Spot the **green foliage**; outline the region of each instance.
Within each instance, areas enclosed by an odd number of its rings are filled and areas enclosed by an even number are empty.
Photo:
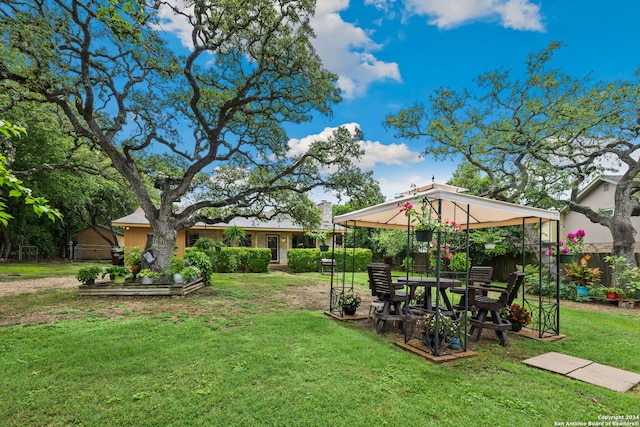
[[[227,228],[223,232],[223,237],[225,241],[231,246],[239,246],[240,243],[245,236],[246,235],[245,231],[241,227],[233,225]]]
[[[78,271],[76,275],[76,279],[83,283],[89,282],[88,281],[97,279],[104,270],[100,267],[96,266],[91,266],[82,268]]]
[[[136,246],[129,249],[130,250],[125,250],[124,259],[125,263],[130,266],[141,266],[142,259],[141,258],[141,252],[140,247]]]
[[[467,254],[463,252],[459,252],[454,254],[452,258],[449,261],[449,270],[457,272],[466,272],[470,265],[470,260],[467,259]]]
[[[591,268],[587,265],[590,259],[590,255],[586,255],[578,262],[573,262],[564,266],[563,268],[570,283],[574,286],[581,285],[590,288],[600,283],[601,272],[599,268]]]
[[[346,248],[344,249],[337,249],[332,252],[330,251],[322,255],[323,258],[333,258],[336,262],[336,269],[339,271],[349,271],[347,272],[355,271],[357,272],[366,271],[367,267],[372,261],[372,250],[365,248]]]
[[[206,255],[210,258],[214,272],[222,273],[241,272],[262,273],[267,272],[271,259],[271,251],[266,248],[254,248],[224,247],[217,250],[209,250],[205,251]]]
[[[207,237],[199,237],[194,244],[194,248],[200,251],[204,251],[210,249],[214,249],[216,246],[216,241],[211,238]]]
[[[319,271],[320,269],[320,263],[321,255],[319,250],[315,249],[291,249],[287,251],[288,266],[291,270],[296,273]]]
[[[203,280],[206,285],[210,285],[210,279],[213,272],[213,268],[211,258],[204,252],[206,251],[198,250],[195,246],[192,248],[186,248],[184,260],[191,262],[194,265],[198,267],[199,271],[202,275]]]

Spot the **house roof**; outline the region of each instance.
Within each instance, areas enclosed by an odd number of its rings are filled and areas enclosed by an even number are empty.
[[[577,201],[579,201],[586,196],[598,186],[601,182],[608,183],[614,185],[618,184],[622,176],[623,175],[604,175],[590,182],[586,187],[579,191],[577,197]]]
[[[441,206],[441,217],[446,220],[466,225],[468,218],[469,228],[480,228],[513,225],[519,225],[523,223],[536,223],[541,220],[545,222],[559,220],[560,215],[558,211],[552,211],[484,198],[446,190],[441,188],[433,188],[427,191],[422,192],[335,217],[333,223],[345,226],[354,226],[376,228],[407,229],[408,225],[408,219],[400,210],[399,205],[409,202],[413,205],[415,209],[420,210],[423,198],[429,201],[437,209]]]
[[[296,232],[303,231],[303,227],[295,223],[291,218],[286,215],[275,215],[272,219],[261,221],[254,219],[240,218],[236,218],[227,223],[206,224],[202,222],[197,223],[190,229],[223,229],[232,226],[237,226],[242,228],[246,231],[276,229],[280,231],[294,231]],[[141,207],[131,214],[116,220],[113,223],[114,226],[135,227],[149,226],[149,222],[146,217]],[[320,227],[320,231],[330,230],[333,224],[323,222]]]

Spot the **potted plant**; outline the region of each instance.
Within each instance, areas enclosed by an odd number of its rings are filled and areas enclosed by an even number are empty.
[[[125,252],[124,258],[125,262],[131,269],[134,274],[138,274],[141,268],[142,260],[141,256],[142,254],[140,248],[136,246],[130,249],[130,250]]]
[[[408,201],[402,203],[398,202],[397,205],[401,213],[408,217],[410,222],[413,226],[416,234],[416,240],[422,242],[428,242],[432,240],[434,231],[449,232],[457,232],[461,229],[460,225],[453,222],[443,221],[433,209],[427,198],[423,198],[420,208],[415,207]]]
[[[185,267],[185,261],[181,258],[175,257],[170,261],[169,274],[173,276],[173,283],[183,283],[184,279],[182,275],[182,271]]]
[[[579,297],[587,297],[589,293],[589,289],[600,282],[600,278],[601,272],[599,268],[592,268],[588,267],[588,263],[591,257],[589,255],[585,255],[579,262],[573,262],[564,266],[563,269],[572,285],[576,287],[576,292]]]
[[[448,316],[444,315],[440,312],[436,312],[434,313],[428,313],[418,318],[416,322],[416,329],[421,334],[421,338],[424,344],[430,348],[434,348],[446,340],[450,340],[452,338],[458,338],[459,325],[457,321]],[[437,332],[437,336],[441,343],[436,342],[436,330]],[[454,346],[449,345],[452,348],[456,347],[454,343]]]
[[[197,279],[199,272],[200,274],[200,270],[197,266],[193,265],[192,265],[185,267],[181,270],[180,274],[184,281],[184,282],[189,283],[193,282]]]
[[[496,245],[502,242],[505,238],[502,234],[502,230],[498,229],[487,229],[485,230],[475,230],[470,236],[472,241],[480,245],[483,245],[485,249],[490,250],[495,249]]]
[[[507,307],[503,307],[500,313],[502,318],[509,321],[512,327],[511,330],[516,332],[520,331],[522,327],[528,324],[532,321],[530,314],[526,308],[515,303]]]
[[[76,275],[76,279],[81,282],[85,285],[95,285],[95,279],[102,273],[103,269],[97,266],[91,266],[89,267],[84,267],[79,270]]]
[[[557,254],[555,248],[551,248],[545,253],[549,256],[557,256],[559,262],[565,264],[572,262],[575,256],[575,254],[582,253],[584,249],[584,238],[586,234],[582,228],[574,232],[567,233],[565,241],[559,240],[558,244],[559,246],[559,251]]]
[[[140,278],[142,284],[151,284],[157,279],[161,276],[161,274],[153,271],[150,269],[141,269],[137,275],[138,278]]]
[[[358,294],[352,293],[346,293],[339,296],[339,304],[342,308],[344,314],[350,315],[354,315],[362,300]]]
[[[124,284],[127,276],[131,273],[131,269],[125,266],[121,266],[115,265],[116,266],[111,266],[104,269],[102,275],[103,278],[109,275],[110,279],[116,284]]]

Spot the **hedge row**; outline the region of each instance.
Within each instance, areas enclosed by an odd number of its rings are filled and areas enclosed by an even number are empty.
[[[361,248],[351,249],[346,249],[338,249],[334,251],[322,252],[317,249],[290,249],[287,253],[288,265],[295,273],[320,271],[320,260],[324,258],[333,258],[336,262],[336,269],[339,271],[366,271],[366,267],[372,260],[372,250]]]
[[[221,247],[219,250],[209,249],[205,251],[211,260],[213,267],[213,271],[219,273],[240,272],[263,273],[268,272],[268,268],[271,260],[271,250],[266,248]]]

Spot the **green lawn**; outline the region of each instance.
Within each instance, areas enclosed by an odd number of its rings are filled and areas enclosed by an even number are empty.
[[[639,373],[640,310],[621,310],[609,313],[563,307],[561,312],[563,340],[548,343],[510,335],[510,346],[505,348],[490,340],[475,346],[477,357],[436,365],[393,345],[396,335],[377,335],[371,322],[337,322],[324,315],[321,307],[297,297],[306,288],[320,286],[328,292],[328,277],[317,274],[293,275],[277,273],[261,275],[238,274],[214,275],[214,285],[186,298],[79,298],[75,290],[62,290],[0,299],[0,318],[14,325],[0,327],[0,396],[0,421],[6,426],[108,426],[368,426],[372,425],[455,426],[553,426],[555,422],[597,422],[602,415],[640,415],[638,390],[618,393],[523,365],[521,360],[550,351],[556,351]],[[357,276],[357,287],[364,292],[364,276]]]

